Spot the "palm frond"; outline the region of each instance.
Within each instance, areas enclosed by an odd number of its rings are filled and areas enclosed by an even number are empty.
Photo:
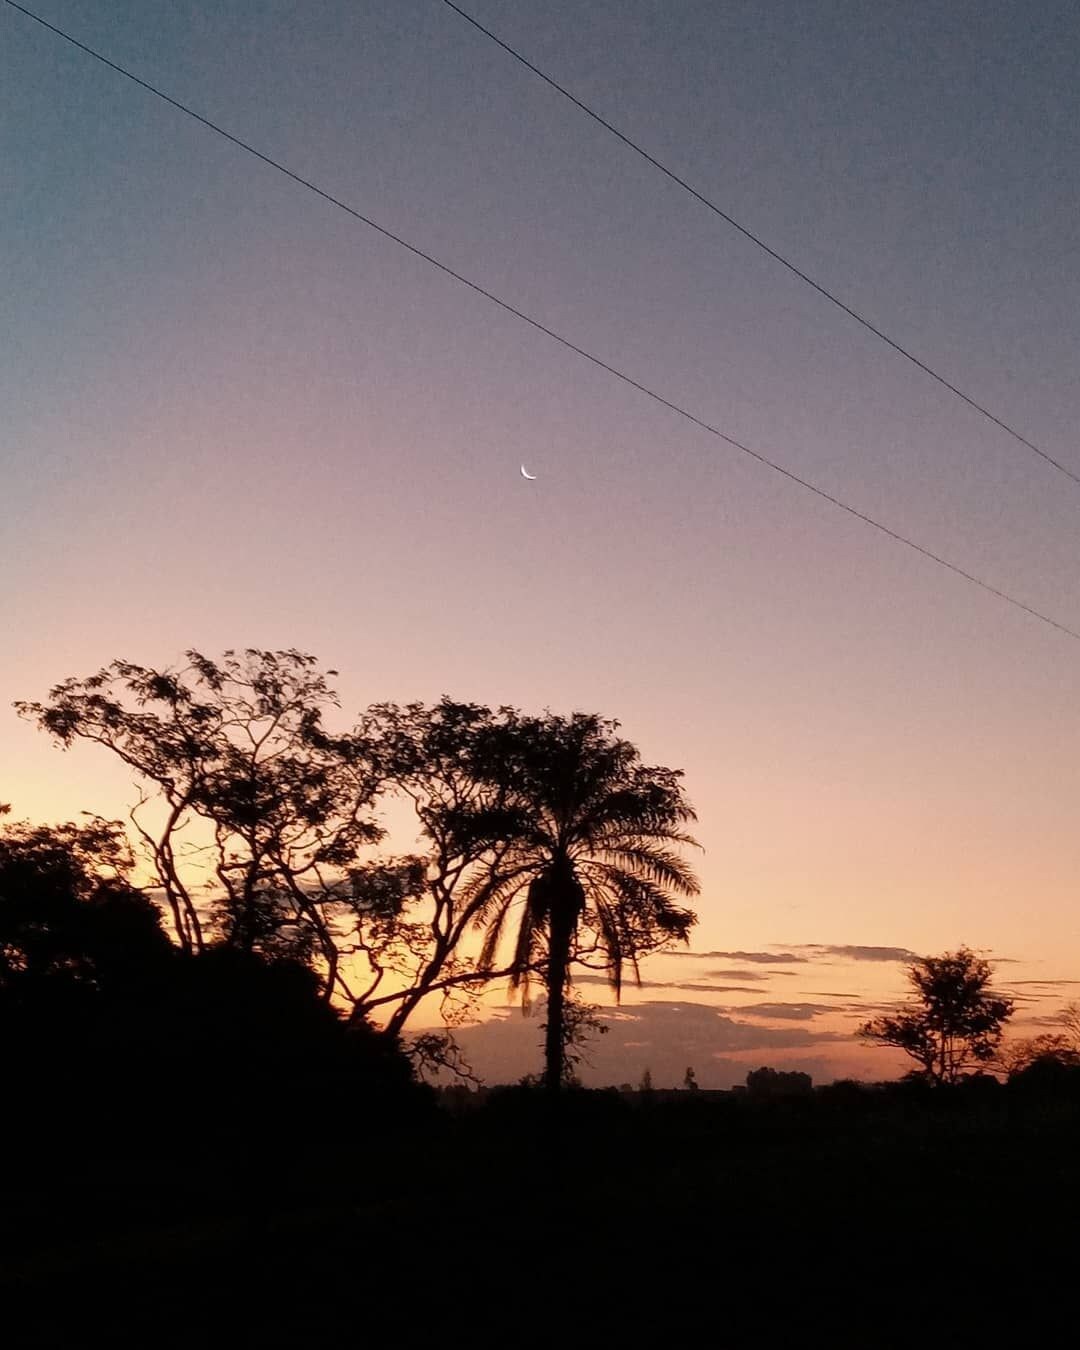
[[[685,937],[695,916],[675,901],[699,893],[699,879],[677,850],[697,846],[685,827],[696,818],[676,771],[643,765],[636,747],[617,736],[617,724],[589,714],[528,716],[501,708],[502,721],[491,747],[498,772],[500,806],[518,814],[519,827],[498,843],[496,872],[472,878],[461,893],[485,931],[482,959],[493,963],[497,946],[507,940],[512,910],[516,927],[511,988],[520,988],[527,1003],[530,972],[543,971],[553,914],[560,914],[570,886],[580,888],[584,905],[573,913],[573,950],[578,960],[588,951],[601,952],[614,995],[620,997],[628,965],[640,980],[638,959],[676,937]],[[524,905],[518,904],[525,885],[529,889]]]
[[[513,969],[509,984],[512,991],[521,990],[523,1006],[528,1011],[530,978],[538,940],[541,936],[536,921],[536,916],[532,906],[527,903],[518,931],[512,963]]]
[[[623,845],[614,844],[602,849],[602,860],[609,862],[623,870],[630,871],[660,886],[686,896],[692,896],[700,893],[700,884],[694,872],[686,862],[672,850],[645,844]]]
[[[501,940],[505,924],[513,904],[516,893],[507,896],[494,917],[489,923],[478,959],[482,968],[490,968],[494,963],[496,953]]]
[[[489,876],[485,886],[476,888],[472,900],[466,899],[465,892],[462,897],[463,905],[466,909],[476,906],[472,920],[473,925],[479,927],[487,923],[491,914],[499,911],[507,897],[511,898],[528,883],[532,868],[526,867],[519,867],[506,874]]]
[[[676,845],[701,849],[699,841],[688,833],[664,826],[651,827],[642,822],[627,823],[608,823],[589,833],[588,844],[597,849],[623,844],[631,846],[653,845],[659,842],[662,846]]]
[[[594,897],[594,909],[602,945],[606,956],[606,968],[610,986],[617,1002],[621,1001],[622,979],[622,967],[625,948],[621,927],[616,914],[602,890],[598,890]]]
[[[627,930],[634,934],[653,928],[659,929],[661,937],[685,937],[696,918],[693,912],[676,905],[664,889],[647,879],[611,865],[593,864],[603,874],[605,883],[618,894],[621,901],[621,910]]]

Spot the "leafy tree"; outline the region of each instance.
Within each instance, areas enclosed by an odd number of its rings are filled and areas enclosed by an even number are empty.
[[[935,1084],[954,1084],[972,1065],[992,1063],[999,1048],[1005,1024],[1013,1011],[1013,1000],[996,995],[989,987],[992,976],[990,964],[965,947],[954,952],[915,960],[908,968],[908,978],[915,996],[910,1005],[894,1015],[879,1016],[863,1025],[858,1033],[862,1038],[901,1049],[919,1064],[918,1075]]]
[[[521,817],[505,775],[499,737],[507,711],[445,698],[435,705],[382,703],[369,708],[355,731],[386,790],[411,804],[425,852],[391,862],[388,875],[380,865],[353,874],[354,885],[364,902],[356,949],[371,976],[357,1009],[386,1009],[389,1029],[399,1032],[424,999],[438,998],[444,1020],[451,1028],[470,1013],[474,994],[486,982],[512,974],[512,965],[496,966],[491,953],[478,960],[475,943],[469,952],[469,936],[486,899],[485,884],[500,866],[519,829]],[[440,1049],[430,1032],[418,1047],[431,1063],[456,1064],[459,1052],[447,1041]]]
[[[1056,1033],[1043,1033],[1031,1038],[1011,1040],[1002,1044],[995,1058],[996,1068],[1011,1078],[1036,1064],[1051,1061],[1070,1066],[1080,1065],[1080,1054],[1067,1035]]]
[[[67,746],[80,739],[103,745],[136,772],[142,788],[130,818],[152,879],[148,892],[161,899],[181,951],[194,955],[216,944],[276,961],[297,959],[318,975],[322,998],[348,1008],[357,1024],[376,1013],[394,1039],[424,1000],[436,997],[449,1027],[466,1016],[485,981],[509,976],[527,1004],[530,979],[540,977],[548,993],[547,1081],[560,1082],[567,1059],[566,998],[575,961],[605,968],[618,996],[625,965],[687,933],[694,916],[672,898],[695,894],[698,882],[672,846],[694,842],[679,829],[692,815],[674,771],[643,766],[637,751],[599,717],[539,717],[444,699],[437,706],[375,704],[350,733],[332,732],[323,720],[338,698],[312,657],[299,652],[250,649],[214,660],[193,649],[181,667],[158,670],[118,660],[89,678],[59,683],[44,703],[20,702],[18,710]],[[389,793],[412,802],[423,847],[418,854],[373,858],[370,849],[384,838],[375,809]],[[427,1065],[459,1063],[453,1045],[427,1034],[416,1052]],[[520,899],[518,938],[500,963],[496,960],[508,918]]]
[[[147,980],[172,951],[161,925],[157,908],[129,882],[132,859],[121,823],[92,818],[84,823],[46,827],[17,822],[0,829],[0,1004],[9,1014],[19,1010],[52,1017],[70,1014],[74,1006],[118,995]]]
[[[1080,1003],[1071,1002],[1064,1007],[1059,1015],[1058,1020],[1062,1030],[1062,1034],[1071,1048],[1080,1054]]]
[[[593,715],[531,717],[503,708],[498,725],[491,728],[491,760],[505,794],[500,801],[502,837],[497,857],[485,875],[465,890],[471,901],[481,900],[475,921],[487,930],[479,964],[490,968],[515,915],[511,982],[528,1004],[530,977],[538,972],[546,991],[545,1085],[557,1091],[564,1079],[567,998],[574,964],[600,965],[618,999],[627,964],[637,978],[639,957],[687,936],[696,916],[673,900],[698,893],[697,878],[673,847],[695,842],[680,828],[694,817],[674,770],[643,765],[636,747],[616,735],[618,724]]]
[[[299,652],[248,650],[214,659],[190,650],[182,667],[159,670],[119,660],[87,679],[68,679],[52,689],[46,703],[20,702],[17,709],[67,747],[79,739],[103,745],[137,773],[141,792],[130,818],[152,881],[149,889],[165,906],[179,948],[192,955],[218,943],[274,959],[297,958],[319,973],[323,997],[345,1005],[359,1024],[375,1011],[395,1037],[425,998],[436,995],[450,1024],[467,1014],[471,998],[487,979],[510,973],[479,966],[463,949],[482,899],[465,885],[499,862],[503,839],[514,832],[518,818],[503,809],[506,790],[492,757],[492,733],[501,717],[486,707],[443,700],[437,706],[376,704],[349,735],[329,731],[323,719],[339,700],[312,657]],[[373,860],[368,850],[384,837],[373,812],[386,793],[412,801],[426,852]],[[460,1065],[455,1048],[427,1033],[416,1049],[422,1063]]]
[[[181,669],[156,670],[119,660],[87,679],[68,679],[51,690],[48,703],[19,703],[17,709],[67,746],[80,739],[103,745],[135,771],[143,787],[131,816],[158,896],[162,896],[181,950],[199,953],[214,939],[243,951],[300,959],[321,972],[323,994],[354,1000],[341,959],[357,914],[370,900],[371,880],[359,900],[349,879],[350,867],[364,875],[362,851],[382,836],[370,812],[379,784],[356,738],[328,733],[322,714],[338,700],[312,658],[299,652],[250,650],[226,653],[219,662],[190,650]]]
[[[275,1169],[281,1156],[322,1132],[321,1115],[352,1114],[353,1138],[419,1104],[410,1066],[396,1040],[356,1018],[348,1027],[321,995],[318,976],[303,963],[287,957],[270,958],[222,940],[186,954],[164,932],[160,909],[130,881],[134,861],[122,823],[91,818],[84,823],[49,827],[19,823],[0,828],[0,1040],[4,1046],[6,1137],[55,1173],[60,1155],[73,1164],[70,1112],[77,1102],[80,1148],[94,1152],[123,1145],[125,1152],[164,1149],[174,1161],[184,1155],[203,1177],[207,1167],[195,1159],[226,1150],[242,1155],[245,1167]]]

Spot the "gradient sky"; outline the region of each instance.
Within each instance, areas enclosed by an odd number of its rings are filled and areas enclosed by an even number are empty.
[[[812,944],[939,950],[964,942],[1014,961],[1017,980],[1080,977],[1080,645],[916,556],[662,410],[6,8],[0,8],[0,632],[0,709],[116,657],[167,664],[187,647],[300,646],[336,668],[346,710],[382,699],[457,697],[616,715],[649,760],[684,768],[705,848],[697,950],[760,952]],[[1080,490],[894,355],[636,158],[436,1],[38,0],[40,13],[615,365],[924,545],[1077,628]],[[673,3],[669,0],[470,0],[471,11],[811,274],[1072,468],[1080,471],[1080,13],[1073,3]],[[85,750],[65,756],[0,710],[0,797],[36,820],[122,811],[131,789],[120,769]],[[807,983],[801,967],[733,1004],[815,1003],[815,988],[874,1001],[899,991],[901,966],[842,957]],[[666,963],[638,1006],[728,1007],[734,996],[670,988],[724,967]],[[825,1044],[786,1048],[827,1074],[841,1052]],[[783,1011],[742,1021],[779,1030],[818,1022]],[[1038,1009],[1060,1006],[1068,987],[1046,985]]]

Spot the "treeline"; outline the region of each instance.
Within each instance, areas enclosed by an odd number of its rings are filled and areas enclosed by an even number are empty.
[[[95,997],[151,1000],[160,1056],[188,1022],[167,1012],[193,998],[226,999],[235,987],[234,1011],[263,996],[323,1005],[296,1022],[355,1032],[347,1044],[380,1038],[387,1054],[406,1052],[418,1068],[455,1062],[449,1036],[407,1034],[419,1009],[438,1006],[448,1026],[465,1016],[488,983],[504,979],[528,1001],[534,985],[546,996],[545,1083],[555,1091],[568,1079],[583,1019],[571,985],[578,964],[604,969],[615,994],[643,956],[686,937],[696,917],[683,903],[699,886],[680,850],[695,843],[684,828],[694,817],[675,770],[645,765],[614,722],[592,715],[542,716],[457,702],[372,706],[345,730],[327,724],[339,699],[313,658],[299,652],[247,650],[215,661],[193,650],[179,669],[154,670],[119,660],[88,678],[64,680],[41,702],[19,703],[18,710],[65,746],[88,741],[118,757],[136,777],[140,791],[127,828],[102,820],[50,830],[18,825],[5,832],[3,995],[22,1029],[45,1023],[69,1001]],[[390,800],[410,805],[421,850],[406,855],[388,853],[380,813]],[[226,1041],[232,1024],[222,1007],[217,1032]]]
[[[699,887],[685,856],[693,813],[675,770],[646,765],[613,721],[587,714],[530,716],[511,708],[454,702],[373,705],[346,726],[332,726],[340,706],[327,672],[303,652],[248,650],[214,659],[190,650],[181,668],[157,670],[119,660],[88,678],[66,680],[19,711],[64,746],[88,741],[122,760],[140,788],[126,826],[95,817],[54,828],[15,823],[0,831],[0,1017],[16,1061],[48,1062],[35,1043],[43,1036],[82,1063],[73,1028],[111,1040],[130,1064],[228,1062],[236,1037],[252,1036],[244,1064],[314,1062],[324,1053],[362,1056],[380,1082],[405,1081],[431,1070],[467,1071],[451,1035],[491,981],[507,981],[527,1003],[538,986],[546,1004],[543,1083],[554,1091],[572,1081],[582,1042],[599,1024],[572,986],[576,967],[603,968],[617,997],[642,957],[686,938],[696,917],[684,904]],[[1042,1060],[1072,1066],[1080,1052],[1080,1015],[1029,1042],[1003,1040],[1013,1003],[992,989],[990,964],[966,948],[912,962],[912,1003],[861,1027],[863,1038],[904,1050],[920,1079],[947,1086],[975,1069],[1007,1075]],[[390,853],[381,815],[389,803],[409,805],[419,847],[406,855]],[[258,1047],[273,1025],[282,1037],[320,1038],[320,1051]],[[412,1032],[418,1012],[438,1008],[448,1032]]]

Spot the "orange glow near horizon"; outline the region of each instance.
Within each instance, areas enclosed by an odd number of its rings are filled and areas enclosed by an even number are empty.
[[[651,1056],[654,1081],[673,1076],[680,1053],[675,1009],[685,1007],[693,1018],[723,1017],[716,1050],[698,1049],[694,1067],[702,1086],[738,1081],[760,1062],[808,1068],[816,1078],[885,1076],[906,1068],[902,1055],[858,1044],[852,1036],[859,1022],[907,993],[902,963],[858,959],[807,949],[804,944],[900,947],[920,953],[969,944],[998,960],[996,983],[1019,999],[1010,1034],[1033,1035],[1080,989],[1075,944],[1052,946],[1014,921],[1012,909],[985,903],[988,896],[1008,893],[1001,874],[1011,849],[967,868],[967,889],[953,889],[947,905],[874,905],[862,919],[841,913],[843,898],[859,886],[861,857],[877,865],[882,851],[892,847],[888,832],[872,828],[865,805],[848,802],[867,822],[858,848],[837,859],[814,831],[826,812],[822,802],[793,826],[791,840],[773,840],[767,876],[754,876],[750,840],[762,838],[753,795],[721,793],[710,808],[698,799],[698,837],[712,845],[696,859],[704,883],[692,951],[730,953],[726,956],[657,955],[643,963],[644,988],[628,983],[618,1010],[597,975],[579,985],[581,995],[614,1018],[614,1033],[595,1041],[581,1070],[586,1081],[637,1081]],[[46,821],[74,818],[83,810],[123,819],[135,797],[129,772],[101,748],[81,745],[62,753],[30,727],[17,723],[18,793],[4,787],[15,817]],[[486,991],[478,1015],[504,1036],[462,1034],[486,1072],[521,1076],[538,1044],[538,1021],[507,1014],[504,988]],[[387,814],[389,853],[414,847],[409,810],[393,807]],[[892,877],[891,890],[941,867],[941,857],[932,846]],[[714,817],[723,818],[745,848],[715,859]],[[794,955],[792,965],[741,961],[739,952]],[[1048,908],[1072,924],[1065,878]],[[431,999],[416,1019],[417,1026],[438,1026],[437,1000]],[[718,896],[736,893],[756,896],[755,906],[718,903]],[[979,925],[965,918],[976,903],[984,910]],[[795,785],[785,784],[779,800],[789,802]],[[825,876],[810,880],[811,858]],[[608,1050],[619,1040],[626,1044],[616,1058]],[[709,1028],[695,1025],[696,1045]],[[792,875],[797,855],[802,879]]]

